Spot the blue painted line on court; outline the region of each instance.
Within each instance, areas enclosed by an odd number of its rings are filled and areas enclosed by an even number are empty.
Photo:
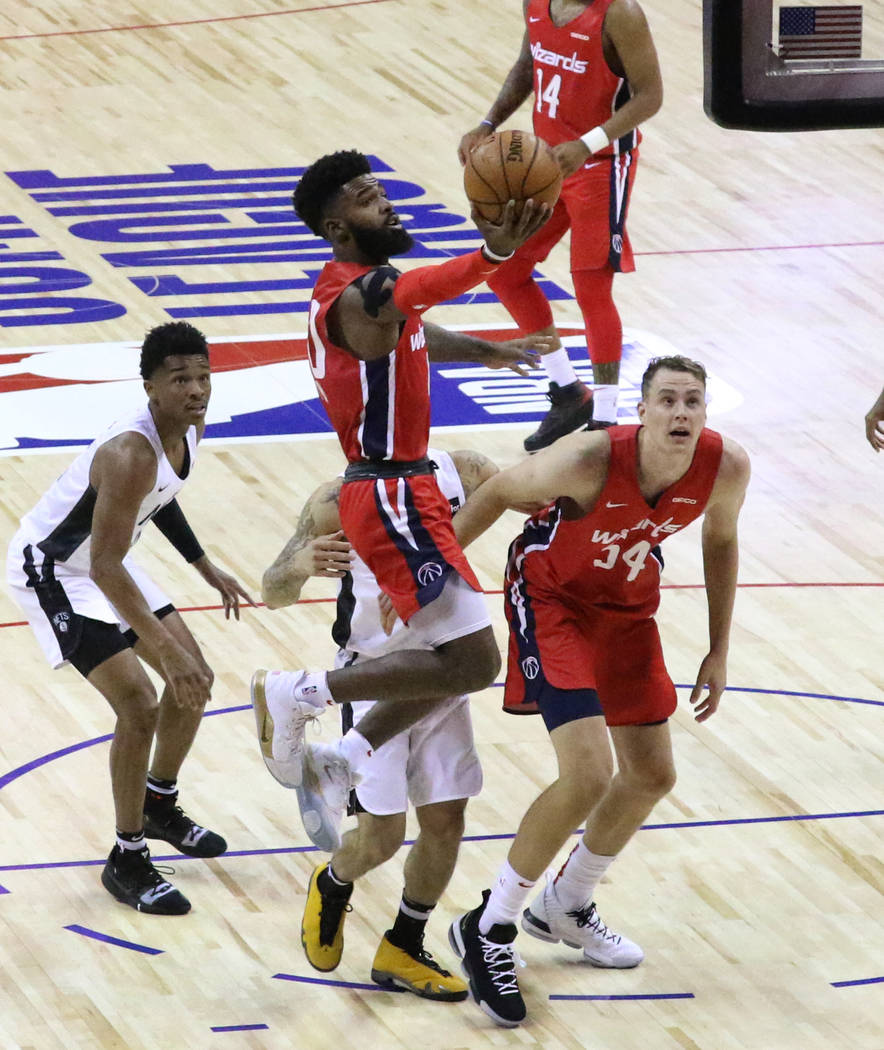
[[[884,809],[858,811],[788,815],[751,818],[726,818],[718,820],[685,821],[643,825],[640,831],[684,829],[790,822],[806,822],[839,819],[852,819],[883,816]],[[45,870],[105,865],[105,857],[99,859],[0,865],[0,872],[11,872]],[[314,845],[252,849],[242,850],[229,850],[221,856],[225,859],[320,852]],[[462,842],[478,842],[508,841],[515,839],[515,833],[496,833],[498,834],[464,835]],[[201,858],[174,853],[163,855],[151,854],[152,861],[181,863],[205,860]],[[415,840],[405,840],[403,845],[412,846]],[[584,829],[578,828],[572,834],[582,834]]]
[[[105,734],[58,750],[36,758],[0,776],[0,790],[26,774],[51,762],[92,746],[111,741],[113,734]],[[726,692],[735,692],[786,696],[798,698],[819,699],[873,706],[884,707],[884,701],[830,694],[748,687],[728,686]],[[251,704],[242,704],[204,712],[204,718],[251,710]],[[693,690],[693,684],[676,684],[676,689]],[[492,687],[502,688],[503,682],[495,682]]]
[[[637,1001],[660,1000],[694,999],[695,994],[687,992],[681,993],[654,993],[607,995],[549,995],[548,999],[552,1001]]]
[[[884,976],[878,977],[846,981],[830,982],[832,987],[840,988],[843,987],[854,987],[859,986],[884,983]]]
[[[277,979],[301,983],[349,989],[375,991],[384,991],[390,989],[385,989],[375,984],[362,983],[301,976],[290,974],[278,973],[273,975],[273,979]]]
[[[264,1023],[256,1023],[254,1024],[249,1024],[222,1026],[211,1026],[211,1031],[216,1033],[252,1031],[263,1030],[269,1030],[269,1026]]]
[[[63,928],[92,939],[115,946],[150,955],[156,955],[163,954],[163,950],[139,944],[98,932],[77,924],[71,924]]]
[[[884,707],[884,701],[880,701],[856,697],[800,691],[795,691],[780,689],[768,689],[749,687],[728,686],[725,691],[730,693],[734,692],[743,693],[761,694],[802,698],[829,700],[841,702]],[[677,689],[693,690],[693,684],[675,684]]]

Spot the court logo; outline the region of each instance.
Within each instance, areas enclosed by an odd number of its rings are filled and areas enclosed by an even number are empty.
[[[70,449],[86,445],[107,425],[122,414],[144,404],[143,383],[139,375],[139,344],[109,342],[0,349],[0,454]],[[205,440],[210,443],[335,438],[311,371],[305,332],[271,336],[246,336],[209,339],[214,392],[208,408]],[[491,369],[479,363],[430,363],[432,427],[483,427],[494,424],[534,428],[548,409],[548,378],[542,369],[521,376],[507,369]],[[650,358],[678,353],[678,348],[650,332],[625,330],[620,376],[619,423],[635,423],[642,375]],[[582,325],[560,324],[560,335],[578,378],[591,384],[592,372]],[[743,399],[737,391],[711,374],[707,383],[710,417],[735,408]],[[510,340],[518,333],[513,325],[471,324],[451,328],[490,341]]]
[[[417,573],[417,579],[421,586],[426,586],[440,578],[443,574],[443,570],[442,566],[434,562],[427,562],[420,566]]]
[[[524,676],[529,680],[533,680],[538,676],[540,669],[539,661],[533,656],[529,656],[522,661],[521,665]]]

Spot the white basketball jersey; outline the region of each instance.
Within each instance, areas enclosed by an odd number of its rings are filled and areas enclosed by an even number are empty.
[[[397,620],[392,635],[386,635],[381,626],[378,599],[380,592],[376,579],[363,560],[354,553],[350,574],[342,580],[337,601],[337,615],[332,634],[340,649],[366,656],[378,656],[401,647],[403,640],[400,635],[407,630],[401,621]],[[449,501],[453,514],[462,506],[465,499],[464,489],[454,462],[448,453],[429,448],[428,456],[437,466],[436,477],[440,490]]]
[[[129,547],[138,540],[147,522],[163,507],[172,501],[183,485],[195,461],[197,445],[196,429],[191,425],[186,434],[186,452],[182,478],[175,472],[166,456],[149,407],[144,405],[111,425],[84,450],[52,485],[36,505],[22,520],[19,535],[34,548],[35,558],[37,549],[46,557],[65,564],[69,571],[88,573],[90,569],[92,520],[97,494],[90,482],[91,464],[98,449],[114,437],[126,432],[136,432],[146,436],[157,457],[157,471],[155,483],[140,505]]]

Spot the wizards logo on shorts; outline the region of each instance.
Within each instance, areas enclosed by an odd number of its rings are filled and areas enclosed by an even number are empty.
[[[0,351],[0,450],[10,454],[27,450],[54,450],[88,444],[96,434],[131,407],[144,403],[143,385],[138,373],[139,345],[127,343],[100,343]],[[210,339],[213,390],[208,412],[206,439],[222,441],[303,440],[334,434],[317,394],[309,367],[305,334]],[[525,378],[507,369],[489,369],[477,364],[431,365],[432,424],[436,427],[536,424],[548,409],[548,380],[542,370]],[[646,332],[626,332],[621,370],[620,419],[634,421],[642,374],[650,357],[675,353],[677,348]],[[591,383],[591,370],[582,329],[563,325],[560,330],[579,377]],[[731,410],[743,400],[740,393],[710,376],[710,414]],[[493,341],[515,337],[514,327],[473,326],[458,329]]]

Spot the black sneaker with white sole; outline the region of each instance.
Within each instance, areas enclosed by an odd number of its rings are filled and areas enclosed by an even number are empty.
[[[479,929],[479,920],[487,904],[491,892],[484,889],[482,906],[466,913],[452,923],[449,932],[449,943],[461,960],[463,972],[468,979],[471,995],[480,1008],[500,1026],[516,1027],[526,1018],[526,1008],[518,986],[516,971],[518,960],[513,944],[517,931],[514,924],[495,924],[483,935]]]
[[[197,824],[176,803],[177,795],[167,796],[158,795],[148,789],[143,815],[145,838],[159,839],[169,843],[178,851],[191,857],[210,858],[223,854],[227,848],[227,842],[222,836]],[[156,798],[163,800],[158,805]]]
[[[101,876],[102,885],[118,900],[142,912],[165,915],[182,915],[190,911],[192,905],[175,887],[171,885],[153,865],[147,848],[137,851],[124,851],[115,845],[110,854]]]

